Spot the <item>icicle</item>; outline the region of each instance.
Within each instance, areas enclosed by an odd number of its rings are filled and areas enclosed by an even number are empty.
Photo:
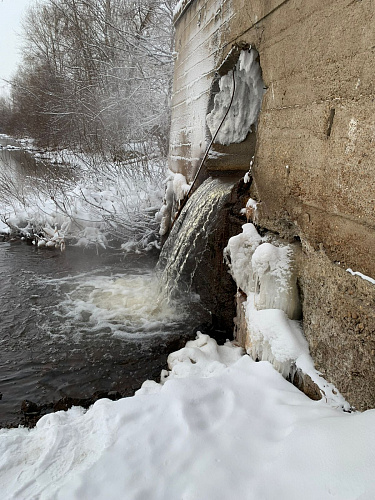
[[[301,315],[301,308],[298,294],[297,283],[297,278],[293,263],[294,259],[294,252],[291,245],[277,247],[270,243],[264,243],[257,247],[252,257],[252,267],[254,275],[255,289],[254,301],[256,309],[260,310],[265,309],[280,309],[285,312],[290,319],[300,319]]]

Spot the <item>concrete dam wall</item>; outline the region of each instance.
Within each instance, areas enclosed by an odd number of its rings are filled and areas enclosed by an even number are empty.
[[[329,381],[333,382],[352,405],[359,409],[375,407],[375,103],[374,99],[375,45],[375,0],[313,0],[306,2],[287,0],[187,0],[180,3],[175,16],[176,38],[176,55],[172,107],[170,168],[192,180],[214,134],[215,120],[208,118],[221,103],[225,109],[225,88],[230,99],[232,80],[236,80],[233,114],[247,116],[252,111],[246,93],[259,94],[261,84],[260,111],[256,123],[248,124],[245,135],[234,134],[214,140],[203,169],[206,176],[244,175],[251,167],[252,182],[248,194],[257,206],[248,215],[260,230],[268,230],[289,242],[299,243],[301,249],[298,259],[298,285],[302,303],[303,327],[315,365]],[[246,65],[241,55],[242,51],[253,52],[253,63],[259,65],[262,81]],[[232,116],[230,123],[236,128],[236,117]],[[239,94],[243,83],[246,92]]]

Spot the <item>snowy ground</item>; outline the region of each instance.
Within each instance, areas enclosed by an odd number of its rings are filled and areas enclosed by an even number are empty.
[[[23,428],[0,431],[0,481],[3,499],[132,499],[237,500],[312,499],[373,499],[375,495],[374,467],[375,463],[375,411],[349,414],[334,409],[321,401],[312,401],[290,384],[267,362],[256,363],[239,348],[229,344],[219,347],[208,336],[203,335],[169,358],[171,372],[162,385],[147,381],[136,396],[116,401],[100,400],[86,412],[77,408],[43,417],[32,431]]]

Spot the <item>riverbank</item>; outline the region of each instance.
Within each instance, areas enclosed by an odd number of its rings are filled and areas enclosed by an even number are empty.
[[[100,155],[65,150],[55,151],[50,150],[42,151],[33,146],[33,141],[24,139],[16,140],[6,136],[0,136],[0,161],[2,168],[0,175],[0,233],[8,233],[12,237],[23,237],[39,246],[49,246],[74,245],[84,248],[104,249],[123,245],[123,251],[151,250],[158,246],[160,217],[158,213],[162,204],[164,193],[166,170],[163,160],[143,156],[135,149],[126,160],[119,161]]]

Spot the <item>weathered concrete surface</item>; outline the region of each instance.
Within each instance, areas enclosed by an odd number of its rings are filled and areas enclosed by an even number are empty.
[[[177,21],[175,46],[176,54],[173,89],[170,152],[170,168],[175,171],[179,171],[191,179],[198,167],[206,147],[206,113],[210,95],[210,90],[215,70],[222,53],[222,47],[228,37],[229,22],[231,18],[230,1],[210,0],[206,1],[192,1],[182,17]]]
[[[249,169],[250,160],[255,155],[256,139],[256,134],[251,132],[243,142],[239,143],[231,144],[228,146],[224,146],[220,144],[213,144],[210,150],[209,154],[205,163],[205,167],[208,172],[223,171],[229,170],[244,171],[245,174]]]
[[[316,367],[321,371],[326,379],[334,383],[346,397],[350,403],[360,410],[374,406],[375,396],[374,370],[375,360],[375,320],[374,285],[356,276],[352,276],[338,265],[333,265],[323,252],[308,252],[306,258],[302,260],[301,273],[301,287],[303,291],[304,317],[304,329]]]
[[[235,41],[253,44],[259,52],[264,81],[267,87],[258,126],[251,196],[259,201],[258,224],[289,239],[299,237],[305,250],[300,266],[300,283],[302,291],[305,329],[317,367],[332,381],[354,406],[361,408],[375,406],[375,365],[374,360],[375,286],[347,273],[347,267],[375,278],[375,103],[374,83],[375,65],[375,0],[310,0],[304,3],[293,0],[194,0],[176,24],[176,47],[177,55],[172,113],[171,168],[192,176],[199,163],[208,140],[205,122],[211,83],[215,72]],[[253,146],[243,144],[239,157],[228,148],[215,166],[215,157],[209,160],[208,166],[211,170],[242,169],[251,158]]]

